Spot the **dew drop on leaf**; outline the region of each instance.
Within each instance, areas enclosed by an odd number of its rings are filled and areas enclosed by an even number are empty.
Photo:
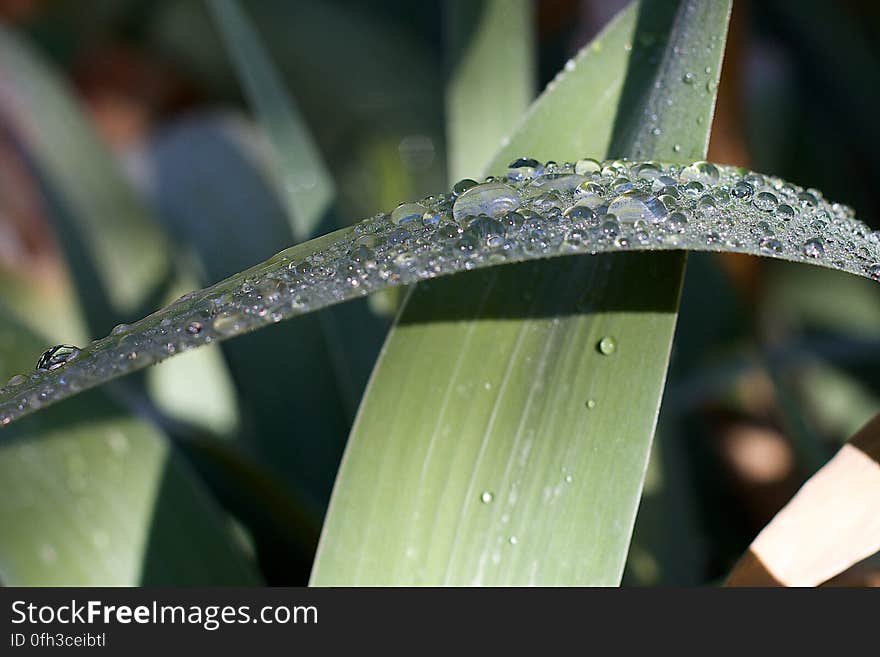
[[[41,371],[52,371],[62,367],[75,358],[80,354],[80,348],[71,345],[61,344],[52,347],[45,351],[39,358],[36,366],[36,370]]]
[[[514,188],[506,184],[498,182],[491,182],[473,186],[468,189],[457,198],[453,206],[453,216],[458,221],[462,221],[465,217],[472,216],[486,215],[492,217],[499,217],[510,211],[518,208],[521,203],[520,197]]]
[[[390,218],[395,225],[401,225],[413,223],[421,223],[423,217],[427,210],[423,205],[416,203],[402,203],[391,213]]]
[[[604,355],[612,355],[616,350],[617,346],[616,341],[613,337],[609,336],[604,336],[598,343],[597,347],[600,353]]]
[[[804,243],[803,250],[804,255],[810,258],[822,258],[825,254],[824,241],[820,238],[813,238],[808,240]]]

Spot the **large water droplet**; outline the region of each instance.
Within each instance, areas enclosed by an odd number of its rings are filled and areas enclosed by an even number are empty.
[[[485,243],[491,246],[498,246],[505,233],[504,225],[498,220],[485,216],[479,216],[470,221],[467,226],[465,232],[470,234],[477,238],[479,242]]]
[[[644,221],[650,223],[657,223],[662,221],[667,217],[668,211],[662,202],[655,196],[636,191],[629,191],[618,196],[609,204],[608,213],[614,214],[620,223],[634,223],[638,221]]]
[[[759,209],[766,212],[772,211],[778,206],[778,198],[771,192],[760,192],[754,197],[753,204]]]
[[[561,174],[560,173],[543,175],[530,182],[525,189],[526,196],[536,196],[552,191],[571,192],[581,185],[589,180],[584,176],[575,174]]]
[[[397,225],[402,225],[411,223],[416,224],[421,224],[423,216],[427,212],[427,208],[418,203],[402,203],[391,213],[390,218],[393,223]]]
[[[520,205],[520,199],[515,189],[505,183],[492,182],[478,185],[470,188],[458,197],[453,206],[453,214],[456,220],[460,221],[469,216],[486,215],[492,217],[499,217],[509,211],[517,209]]]
[[[584,158],[576,162],[574,168],[576,174],[586,176],[601,170],[602,166],[597,160],[589,158]]]
[[[52,371],[58,369],[77,357],[80,352],[80,348],[70,345],[62,344],[51,347],[42,354],[38,360],[36,367],[37,371]]]
[[[713,164],[704,161],[700,161],[683,168],[680,174],[681,181],[696,181],[705,184],[714,184],[718,182],[720,175],[718,168]]]
[[[534,177],[540,164],[537,160],[529,158],[519,158],[509,164],[507,172],[507,177],[509,181],[518,182],[528,180]]]
[[[244,317],[238,313],[222,314],[215,318],[212,324],[214,331],[221,335],[234,335],[240,331]]]

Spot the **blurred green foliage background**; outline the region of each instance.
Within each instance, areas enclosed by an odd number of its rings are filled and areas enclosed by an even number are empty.
[[[41,73],[3,47],[0,69],[0,380],[31,366],[43,348],[56,342],[85,343],[189,290],[239,271],[294,242],[264,136],[256,126],[216,24],[204,3],[181,0],[0,1],[0,15],[11,40],[44,62],[70,91],[86,119],[81,126],[63,102],[34,82]],[[0,461],[5,501],[0,502],[0,579],[4,583],[304,583],[348,429],[399,299],[393,293],[353,303],[181,357],[23,422],[0,441]],[[880,385],[880,296],[870,282],[833,272],[752,257],[691,255],[659,434],[624,583],[644,585],[705,583],[719,580],[759,530],[821,463],[878,408]],[[338,195],[315,232],[323,232],[446,187],[444,85],[450,66],[444,2],[325,0],[262,0],[242,3],[273,58],[332,175]],[[880,7],[870,1],[736,1],[708,159],[775,173],[849,204],[871,227],[879,228],[880,126],[873,111],[880,88]],[[534,3],[539,89],[623,6],[621,2],[542,0]],[[122,231],[123,270],[136,262],[141,273],[132,287],[113,290],[112,255],[101,261],[106,226],[82,220],[100,212],[111,226],[142,226],[141,215],[162,228],[156,235]],[[873,558],[840,577],[842,583],[880,583],[880,567]],[[94,131],[123,173],[107,172],[81,132]],[[58,526],[20,522],[43,505],[56,510]],[[107,197],[96,207],[81,199],[88,172]]]

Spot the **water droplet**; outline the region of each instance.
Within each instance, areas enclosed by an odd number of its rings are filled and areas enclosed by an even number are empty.
[[[786,204],[781,204],[776,207],[775,215],[779,218],[785,221],[791,220],[795,215],[795,211],[790,205]]]
[[[620,229],[619,224],[614,215],[604,214],[605,219],[600,228],[602,233],[607,237],[612,239],[618,236]]]
[[[467,226],[466,232],[477,238],[478,241],[495,246],[499,245],[499,240],[505,233],[504,225],[498,220],[485,216],[478,216],[470,221]]]
[[[666,222],[665,226],[668,231],[674,233],[682,233],[686,229],[688,222],[686,215],[680,212],[675,212],[671,214]]]
[[[6,387],[16,387],[26,382],[27,378],[23,375],[19,374],[11,377],[6,384]]]
[[[513,535],[509,537],[508,541],[510,545],[516,545],[518,542],[518,538]]]
[[[574,169],[576,174],[586,176],[601,171],[602,165],[597,160],[589,158],[584,158],[576,162]]]
[[[520,205],[520,199],[515,189],[504,183],[493,182],[478,185],[470,188],[458,197],[453,206],[453,214],[455,219],[460,221],[469,216],[486,215],[492,217],[499,217],[512,210],[517,209]]]
[[[243,318],[243,316],[237,313],[233,313],[229,314],[224,314],[217,317],[213,320],[212,327],[217,333],[223,336],[233,335],[239,332]]]
[[[742,200],[748,200],[754,195],[754,187],[750,184],[744,181],[740,181],[736,183],[731,191],[731,197]]]
[[[713,184],[717,183],[720,177],[720,173],[717,167],[713,164],[704,161],[700,161],[683,168],[679,176],[680,180],[685,181],[694,181],[706,184]]]
[[[564,174],[557,173],[543,175],[535,179],[528,184],[524,190],[527,196],[533,197],[550,192],[563,192],[570,193],[578,187],[588,181],[587,177],[576,174]]]
[[[578,186],[575,192],[575,196],[578,200],[578,205],[585,205],[593,209],[605,202],[604,191],[600,185],[592,182],[587,182]]]
[[[759,209],[763,211],[772,211],[778,206],[778,198],[771,192],[760,192],[754,197],[753,204]]]
[[[866,268],[867,274],[874,279],[880,281],[880,263],[874,263]]]
[[[803,252],[805,256],[812,258],[819,258],[824,257],[825,253],[824,242],[821,238],[813,238],[806,241],[803,246]]]
[[[599,352],[604,355],[610,355],[615,353],[617,346],[616,342],[614,338],[610,336],[604,336],[598,343],[597,347]]]
[[[588,399],[585,405],[589,409],[594,409],[596,406],[596,401],[592,399]]]
[[[453,187],[453,195],[460,195],[469,189],[479,184],[478,182],[472,179],[462,179],[457,182]]]
[[[201,323],[202,322],[194,321],[188,324],[186,328],[186,332],[191,335],[197,335],[202,332],[203,326]]]
[[[682,76],[682,81],[686,84],[693,84],[695,78],[693,74],[689,72],[687,72]]]
[[[798,197],[799,204],[803,207],[816,207],[818,204],[818,200],[815,194],[805,191],[798,193]]]
[[[397,225],[402,225],[412,223],[416,223],[421,224],[423,216],[427,212],[427,208],[418,203],[402,203],[391,213],[390,218],[393,223]]]
[[[567,217],[574,223],[580,225],[585,225],[589,224],[595,220],[595,213],[589,206],[581,204],[575,204],[564,211],[563,216]]]
[[[37,371],[52,371],[61,367],[77,357],[81,350],[75,346],[62,344],[51,347],[42,354],[38,360],[36,367]]]
[[[130,331],[131,327],[129,324],[121,323],[113,327],[111,331],[111,335],[117,336]]]
[[[487,490],[482,492],[480,499],[483,504],[490,504],[494,499],[494,494],[490,491]]]
[[[535,176],[537,170],[541,165],[537,160],[529,158],[518,158],[509,164],[507,172],[507,178],[511,181],[518,182],[531,179]]]
[[[762,250],[772,253],[779,254],[783,252],[783,244],[778,239],[771,237],[764,237],[759,241],[759,245]]]
[[[667,217],[668,211],[662,202],[655,196],[635,191],[628,191],[617,197],[609,204],[608,213],[616,216],[618,221],[622,223],[634,223],[638,221],[645,221],[649,223],[657,223],[662,221]]]

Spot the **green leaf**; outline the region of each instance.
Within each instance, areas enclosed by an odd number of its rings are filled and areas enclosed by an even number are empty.
[[[446,94],[447,134],[449,152],[448,167],[451,180],[475,176],[522,115],[534,95],[534,48],[532,32],[533,10],[530,0],[455,0],[447,4],[449,15],[451,62]]]
[[[91,331],[100,336],[127,314],[140,314],[154,305],[155,299],[170,272],[169,245],[160,230],[122,177],[112,157],[105,149],[70,93],[45,62],[8,28],[0,25],[0,75],[8,92],[0,96],[0,114],[20,142],[38,177],[60,241],[77,286],[81,302]]]
[[[512,268],[478,279],[461,277],[414,291],[384,349],[365,398],[340,471],[312,577],[314,584],[617,584],[621,577],[640,494],[666,372],[684,266],[681,254],[662,256],[621,256]],[[625,11],[557,77],[489,168],[493,172],[525,152],[547,159],[575,158],[587,153],[649,158],[704,158],[730,8],[729,3],[644,2]]]
[[[93,391],[70,403],[52,408],[5,431],[0,440],[0,476],[4,485],[0,500],[0,521],[5,529],[0,538],[0,580],[5,585],[48,586],[125,585],[252,585],[258,583],[253,567],[230,531],[229,522],[158,429],[145,420],[133,416],[99,391]],[[22,328],[0,308],[0,377],[28,366],[33,350],[41,348],[42,341]]]
[[[275,159],[274,177],[290,228],[286,232],[277,221],[280,209],[258,170],[241,155],[247,154],[224,135],[209,150],[227,147],[226,173],[220,175],[215,160],[202,154],[197,172],[181,171],[178,178],[166,174],[167,186],[175,191],[178,219],[173,223],[188,227],[188,241],[196,247],[205,265],[207,280],[215,280],[236,270],[235,263],[254,262],[253,251],[266,255],[279,246],[312,237],[319,228],[337,225],[337,215],[333,207],[334,185],[310,132],[245,11],[233,0],[213,0],[209,4]],[[249,429],[241,437],[267,466],[293,487],[305,489],[317,511],[316,523],[323,514],[354,411],[384,333],[384,321],[377,319],[362,302],[347,309],[319,313],[302,323],[279,326],[257,340],[245,340],[224,348],[246,411]],[[239,235],[244,247],[230,254],[200,227],[205,217],[227,228],[221,232]],[[200,196],[198,189],[216,175],[218,186],[236,184],[208,199]],[[352,341],[345,323],[362,328],[362,338],[379,326],[375,338]],[[282,405],[274,391],[275,380],[289,381]],[[180,170],[179,157],[166,157],[168,168]],[[265,363],[273,361],[274,381],[265,377]],[[243,201],[249,204],[244,213],[233,208]],[[308,379],[297,375],[303,370],[313,373]],[[190,163],[199,157],[183,155]]]
[[[68,264],[80,311],[88,327],[87,332],[71,326],[72,295],[61,300],[27,285],[19,287],[27,292],[15,298],[9,297],[9,305],[21,314],[33,318],[30,324],[51,325],[45,334],[52,339],[75,344],[106,333],[123,319],[136,318],[170,300],[168,294],[171,287],[185,285],[179,266],[175,267],[173,245],[127,180],[78,104],[74,94],[47,63],[13,32],[0,26],[0,74],[9,93],[0,96],[0,115],[7,117],[14,138],[19,141],[37,179],[61,249]],[[180,418],[179,404],[186,403],[186,419],[226,429],[233,421],[234,409],[226,392],[231,388],[226,370],[212,353],[204,351],[171,368],[178,369],[192,363],[211,384],[203,385],[185,401],[177,396],[169,405],[161,395],[153,399],[164,412]],[[27,312],[27,305],[39,304],[39,313]],[[218,404],[228,409],[219,415],[212,412]],[[161,377],[169,370],[160,369],[150,375]],[[142,395],[134,386],[131,394]]]
[[[297,242],[313,235],[334,197],[332,180],[302,117],[284,87],[282,80],[265,51],[259,37],[238,3],[233,0],[210,0],[209,4],[234,62],[239,78],[243,81],[249,98],[255,109],[260,123],[269,138],[277,168],[278,186],[287,207],[292,230]]]
[[[818,192],[810,191],[811,202],[796,210],[784,202],[784,219],[761,208],[760,191],[746,199],[733,198],[725,191],[745,180],[762,181],[757,190],[775,190],[781,200],[795,203],[805,190],[779,179],[721,165],[665,165],[658,163],[607,161],[588,185],[634,184],[637,189],[650,189],[651,181],[642,177],[647,167],[668,180],[668,210],[661,210],[649,192],[596,192],[595,203],[619,203],[622,220],[612,227],[574,216],[561,220],[556,212],[544,213],[546,199],[530,195],[529,183],[521,183],[502,193],[503,205],[519,203],[519,212],[503,213],[500,219],[462,217],[463,226],[447,235],[453,223],[448,208],[454,196],[442,194],[422,200],[431,225],[410,224],[403,227],[383,214],[282,251],[274,257],[207,288],[188,293],[169,306],[86,347],[60,370],[38,373],[20,385],[0,389],[0,420],[6,423],[73,394],[199,346],[218,342],[391,287],[478,269],[562,256],[607,253],[636,268],[634,291],[624,292],[622,276],[609,275],[610,257],[594,258],[596,271],[556,288],[588,286],[574,315],[585,309],[607,308],[611,313],[635,313],[640,321],[652,321],[651,312],[668,307],[658,293],[671,279],[655,257],[662,251],[694,250],[747,253],[838,269],[870,278],[880,278],[880,240],[844,206],[824,200]],[[488,183],[463,199],[459,209],[476,203],[501,212],[485,195],[498,193],[497,183]],[[695,171],[711,166],[718,182],[702,185],[699,198],[686,192]],[[560,192],[559,203],[582,209],[570,192]],[[668,214],[663,221],[648,222],[638,218],[656,211]],[[631,327],[628,337],[639,344],[643,333]],[[600,293],[597,280],[612,288],[607,299]],[[630,204],[633,198],[644,198],[653,209]],[[436,311],[441,319],[451,311],[440,303]],[[820,229],[814,218],[819,216],[832,219]],[[718,207],[708,211],[704,205],[710,195]],[[405,206],[392,213],[398,219],[409,211]],[[445,216],[439,228],[432,224],[434,216]],[[817,239],[823,241],[823,255],[816,255]],[[267,376],[267,395],[277,383]],[[620,337],[608,324],[601,331]],[[765,235],[770,220],[775,237]],[[676,212],[691,217],[683,224]],[[644,300],[644,309],[629,299]],[[545,241],[536,245],[535,232]],[[525,295],[530,282],[518,289]],[[521,212],[530,218],[523,224]]]

